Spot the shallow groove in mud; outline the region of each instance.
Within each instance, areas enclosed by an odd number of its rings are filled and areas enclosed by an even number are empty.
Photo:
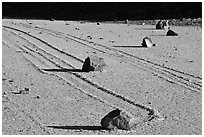
[[[127,53],[122,51],[99,44],[91,42],[88,41],[69,34],[64,34],[64,33],[46,29],[44,28],[36,27],[39,29],[54,33],[55,35],[52,36],[59,36],[61,33],[61,38],[63,38],[62,36],[63,36],[68,39],[74,40],[74,41],[86,46],[87,46],[96,50],[97,48],[94,47],[89,44],[91,43],[100,47],[102,47],[108,50],[107,52],[106,52],[102,50],[98,49],[98,51],[103,51],[103,53],[108,53],[108,51],[112,51],[116,52],[114,54],[110,53],[108,55],[115,56],[117,60],[118,58],[123,59],[123,61],[128,63],[133,66],[138,67],[143,70],[148,71],[165,80],[171,83],[177,84],[186,88],[200,93],[201,91],[202,86],[200,83],[201,78],[197,76],[192,75],[187,73],[172,69],[150,61],[133,55]],[[19,31],[23,33],[39,40],[42,42],[51,46],[51,45],[44,41],[21,30],[20,30],[10,27],[7,28],[13,29],[17,31]],[[66,52],[61,51],[62,53],[67,54]],[[134,60],[132,60],[128,57],[134,58]],[[60,51],[60,50],[52,46],[55,49]],[[122,54],[122,56],[120,55],[118,54]],[[190,77],[190,79],[188,78],[186,77]],[[73,55],[70,56],[74,57]],[[74,58],[77,59],[77,57]],[[82,59],[81,62],[83,62]],[[83,41],[85,42],[80,42]],[[183,75],[185,76],[180,76]],[[189,80],[192,79],[194,80]]]
[[[19,49],[24,53],[26,53],[22,56],[27,56],[28,58],[28,55],[34,59],[47,66],[45,62],[44,61],[40,59],[35,57],[34,55],[27,51],[28,50],[32,52],[34,51],[32,50],[28,47],[24,45],[21,47],[17,44],[13,43],[11,39],[6,36],[2,36],[4,37],[9,41],[15,45],[13,46],[15,46]],[[3,43],[8,46],[8,43],[7,45],[4,41]],[[18,52],[17,49],[16,51]]]
[[[199,76],[198,76],[191,74],[181,71],[171,68],[170,68],[166,66],[164,66],[155,62],[153,62],[149,60],[133,55],[117,49],[105,46],[106,45],[99,44],[91,41],[91,42],[85,39],[80,38],[76,36],[70,34],[66,34],[62,32],[57,31],[44,28],[38,27],[34,27],[41,30],[47,31],[47,33],[50,32],[52,32],[48,34],[55,36],[58,36],[58,38],[60,34],[65,37],[72,40],[87,46],[91,48],[93,48],[97,50],[102,52],[105,53],[103,50],[99,50],[96,48],[94,48],[95,47],[88,45],[91,44],[92,44],[99,47],[102,47],[110,51],[115,51],[117,53],[122,53],[123,55],[127,55],[128,57],[132,57],[137,59],[141,61],[144,61],[144,63],[149,63],[159,67],[167,69],[168,70],[163,70],[165,71],[169,70],[182,74],[187,75],[192,77],[197,78],[200,80],[201,80],[203,79]],[[22,25],[28,28],[32,28],[32,26],[25,24],[22,23]],[[81,41],[87,42],[86,43],[80,42]],[[55,35],[51,34],[54,33]],[[65,36],[70,36],[68,37]],[[88,43],[89,44],[85,44],[87,43]],[[16,25],[18,25],[17,23]]]
[[[95,49],[98,49],[96,48],[95,48],[89,45],[90,44],[96,45],[97,46],[102,47],[108,50],[113,51],[117,53],[122,53],[122,55],[127,55],[127,56],[135,58],[141,61],[144,61],[144,63],[149,63],[159,67],[167,69],[167,70],[164,71],[170,70],[175,71],[175,72],[190,76],[202,80],[202,78],[198,76],[194,75],[188,73],[173,69],[174,68],[170,68],[166,66],[161,65],[155,62],[153,62],[149,60],[142,58],[139,57],[125,52],[114,48],[108,47],[104,45],[96,43],[91,41],[91,42],[89,41],[78,37],[70,34],[66,34],[58,31],[50,30],[45,28],[35,27],[42,30],[43,30],[54,33],[55,35],[52,36],[57,36],[61,34],[62,35],[67,38],[75,41],[84,45],[91,47]],[[79,40],[83,41],[88,43],[88,44],[81,42]],[[98,50],[101,51],[104,53],[106,53],[102,50]],[[65,36],[70,36],[68,37]],[[50,34],[52,33],[48,33]]]
[[[68,65],[66,61],[62,60],[58,57],[55,56],[50,53],[49,53],[41,48],[37,46],[33,43],[32,43],[28,40],[20,36],[19,36],[13,32],[9,32],[14,35],[15,35],[15,36],[20,38],[24,41],[28,42],[29,44],[29,46],[22,45],[24,46],[22,47],[24,47],[34,53],[32,54],[31,53],[28,52],[29,55],[33,56],[35,55],[33,55],[34,54],[38,54],[39,55],[47,60],[48,60],[56,66],[62,68],[64,68],[60,66],[53,61],[51,59],[54,59],[52,58],[54,58],[58,61],[62,62],[62,63],[67,65],[72,68],[74,68],[73,66],[69,65]],[[33,50],[29,47],[30,45],[39,51],[41,52],[34,52],[33,51],[35,50]],[[49,56],[50,56],[51,60],[47,57],[43,55],[45,54]],[[23,51],[27,52],[27,51],[17,45],[17,46],[23,50]],[[77,57],[72,58],[75,59],[77,58],[77,61],[81,60],[78,58]],[[49,47],[51,46],[48,44],[43,43],[46,45]],[[55,50],[61,53],[62,54],[64,54],[59,51],[60,50]],[[72,57],[73,57],[73,56],[69,54],[71,58]],[[40,60],[39,60],[39,61],[43,62]],[[45,64],[44,61],[43,63]]]
[[[75,73],[69,72],[69,74],[73,75],[78,78],[82,80],[83,82],[87,83],[93,87],[99,89],[97,90],[102,91],[111,95],[117,98],[118,99],[123,100],[123,101],[128,103],[132,105],[147,111],[149,112],[149,117],[148,119],[149,121],[153,119],[154,118],[156,113],[153,111],[157,111],[151,108],[146,106],[139,103],[136,103],[126,98],[121,95],[116,93],[113,91],[107,89],[95,83],[94,83],[88,79],[86,78],[82,75],[78,73]],[[53,61],[46,56],[51,56],[51,54],[46,52],[47,51],[44,51],[38,47],[33,43],[32,43],[24,38],[20,36],[16,35],[18,37],[20,37],[26,41],[31,45],[35,46],[35,48],[37,48],[39,52],[38,51],[38,56],[39,55],[45,58],[47,61],[52,63],[57,67],[62,69],[63,67],[59,64],[54,61]],[[65,63],[70,67],[75,68],[74,66],[70,65],[70,64],[65,62],[57,57],[53,55],[52,54],[52,58],[54,58],[59,61]],[[44,43],[45,45],[50,46],[50,44]],[[43,53],[39,53],[40,51]],[[59,51],[58,51],[58,52],[62,53]],[[45,54],[47,55],[42,55]],[[57,75],[56,73],[55,75]]]
[[[56,48],[48,43],[44,41],[39,38],[29,34],[28,33],[21,30],[6,26],[3,25],[3,27],[15,30],[16,31],[18,31],[31,37],[38,40],[43,43],[56,50],[61,53],[71,57],[83,63],[83,60],[80,59],[75,57],[76,56],[74,56],[63,51],[58,49],[59,48]]]
[[[145,59],[141,58],[135,56],[122,51],[110,48],[106,46],[100,44],[94,43],[94,45],[102,46],[103,47],[111,51],[115,51],[117,55],[118,52],[123,54],[124,55],[128,55],[129,57],[133,57],[137,59],[136,61],[140,61],[138,62],[131,63],[133,62],[128,60],[130,60],[130,59],[124,56],[116,55],[116,57],[121,58],[123,58],[124,62],[126,62],[134,66],[138,67],[139,64],[140,66],[140,68],[150,72],[155,73],[161,78],[167,79],[167,81],[170,81],[176,84],[179,82],[185,85],[186,88],[200,92],[201,88],[202,88],[201,82],[196,80],[196,82],[189,80],[189,79],[182,76],[176,75],[175,73],[168,71],[167,70],[167,69],[175,72],[178,73],[189,76],[194,78],[202,80],[200,79],[202,78],[183,72],[181,72],[177,70],[172,69],[150,61]],[[75,36],[70,35],[70,36],[80,40],[83,40],[83,39],[75,37]],[[174,79],[176,78],[177,80],[177,83]],[[88,42],[89,41],[85,40],[84,41]],[[173,77],[173,78],[170,77],[174,76]],[[114,54],[109,54],[112,55]],[[182,84],[181,86],[183,86]],[[171,75],[168,75],[169,74]],[[166,77],[163,77],[164,76]]]

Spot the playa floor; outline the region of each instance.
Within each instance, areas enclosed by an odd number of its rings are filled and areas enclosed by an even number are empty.
[[[38,135],[84,135],[88,134],[97,135],[155,135],[202,135],[202,28],[198,26],[170,26],[172,30],[178,33],[178,36],[172,37],[165,37],[167,30],[156,30],[154,25],[144,25],[105,23],[98,24],[91,22],[67,21],[29,20],[3,19],[2,24],[2,135],[29,135],[33,134]],[[110,131],[102,129],[100,124],[101,118],[111,111],[117,107],[136,117],[141,121],[130,131],[116,130]],[[104,58],[106,65],[103,72],[84,72],[80,71],[84,62],[85,58],[92,55]],[[142,39],[147,36],[151,38],[152,42],[158,46],[147,48],[141,46]],[[160,117],[147,121],[143,120],[149,115],[147,107],[152,110]]]

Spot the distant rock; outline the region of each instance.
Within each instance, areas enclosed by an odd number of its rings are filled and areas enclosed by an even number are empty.
[[[173,30],[169,29],[166,34],[166,36],[178,36],[178,33],[175,33]]]
[[[156,29],[165,29],[166,27],[166,30],[169,26],[169,24],[168,20],[164,21],[159,21],[156,25]]]
[[[156,25],[156,29],[164,29],[164,25],[162,21],[159,21]]]
[[[149,47],[147,48],[151,47],[155,47],[157,45],[153,43],[149,37],[144,37],[141,45],[143,46],[141,47]]]
[[[93,71],[103,71],[103,70],[106,65],[103,58],[102,58],[95,56],[91,56],[86,58],[84,63],[82,67],[82,71],[86,72]]]
[[[125,22],[127,24],[129,24],[129,20],[127,18]]]
[[[93,38],[89,35],[88,34],[87,38],[91,39]]]
[[[51,18],[50,21],[55,21],[55,19]]]
[[[13,94],[29,94],[29,90],[31,89],[27,88],[24,88],[24,89],[12,91]]]
[[[168,20],[163,22],[164,26],[165,29],[169,29],[169,21]]]

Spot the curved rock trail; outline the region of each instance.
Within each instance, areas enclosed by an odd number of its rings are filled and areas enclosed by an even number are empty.
[[[81,63],[83,62],[80,59],[76,57],[72,57],[72,55],[68,55],[67,53],[64,53],[58,49],[55,48],[46,42],[40,39],[41,45],[41,46],[35,44],[33,44],[40,40],[32,37],[29,33],[28,36],[30,37],[29,40],[24,37],[18,35],[14,32],[6,30],[4,30],[4,33],[3,38],[8,40],[3,43],[6,43],[11,46],[17,50],[18,50],[18,48],[23,51],[25,57],[29,60],[40,70],[45,72],[59,77],[73,86],[91,96],[109,104],[115,107],[118,107],[126,111],[131,115],[135,117],[140,117],[139,122],[143,121],[144,122],[153,120],[154,119],[161,120],[165,119],[158,113],[158,111],[152,108],[137,102],[132,101],[124,96],[117,93],[102,86],[87,78],[80,73],[74,73],[70,71],[66,71],[70,73],[61,73],[52,72],[52,70],[46,69],[43,68],[48,68],[65,69],[63,68],[77,69],[72,65],[68,63],[71,62],[78,60],[77,61]],[[54,52],[58,52],[58,54],[65,54],[66,59],[66,61],[68,57],[69,62],[67,62],[58,57],[57,57],[52,53]],[[11,35],[12,33],[12,40],[6,36],[5,36],[7,33]],[[17,46],[16,41],[19,41]],[[46,49],[42,49],[42,47],[44,48]]]
[[[196,92],[201,92],[202,88],[202,78],[198,76],[186,73],[186,72],[179,71],[172,68],[167,67],[157,63],[149,61],[149,60],[135,56],[114,48],[108,47],[107,46],[88,41],[78,37],[60,32],[51,30],[45,28],[35,27],[29,25],[23,24],[19,25],[21,26],[32,29],[42,30],[47,33],[55,37],[59,37],[59,38],[72,40],[81,44],[87,47],[92,48],[102,53],[110,56],[123,61],[123,62],[128,63],[133,66],[152,73],[153,74],[158,77],[164,79],[169,82],[172,83],[176,84]]]
[[[154,75],[171,83],[173,83],[190,90],[191,91],[195,91],[196,94],[200,94],[202,89],[202,79],[201,77],[190,74],[166,67],[156,63],[150,61],[127,53],[116,49],[82,39],[78,37],[67,34],[60,32],[38,27],[35,27],[21,23],[16,25],[24,28],[14,27],[10,27],[3,24],[3,44],[13,48],[18,52],[22,52],[22,54],[28,61],[32,63],[34,67],[40,71],[40,72],[55,76],[60,78],[81,91],[92,97],[108,104],[114,107],[118,107],[128,112],[129,114],[140,118],[140,122],[150,121],[154,119],[159,120],[164,120],[165,118],[159,114],[157,110],[153,108],[138,102],[134,101],[127,97],[103,86],[87,77],[85,74],[78,69],[82,64],[84,62],[82,58],[70,53],[68,53],[61,49],[56,47],[49,42],[35,34],[26,32],[25,28],[26,29],[44,31],[42,32],[51,36],[49,37],[54,37],[70,41],[70,40],[80,44],[80,45],[94,50],[104,55],[126,63],[133,66],[136,69],[140,69],[151,73]],[[62,72],[68,72],[66,73],[60,73]]]

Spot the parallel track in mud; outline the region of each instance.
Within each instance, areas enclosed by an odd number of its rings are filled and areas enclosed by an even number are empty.
[[[197,92],[201,93],[202,87],[202,79],[201,77],[190,74],[167,67],[148,60],[143,58],[138,57],[127,53],[123,51],[100,44],[95,43],[69,34],[67,34],[60,32],[47,29],[38,27],[32,28],[37,29],[42,30],[53,36],[61,38],[66,39],[72,40],[83,45],[98,51],[104,54],[106,54],[115,58],[123,61],[133,66],[144,70],[150,72],[155,75],[171,83],[173,83],[191,90]],[[26,33],[26,32],[23,31],[18,29],[6,26],[3,27],[5,27]],[[31,28],[33,27],[29,25],[23,24],[22,23],[23,27]]]
[[[144,118],[145,121],[149,121],[155,118],[159,118],[159,120],[163,119],[160,115],[157,110],[154,109],[137,102],[135,102],[119,94],[114,91],[107,89],[85,77],[82,73],[77,72],[61,73],[46,72],[41,69],[44,68],[48,66],[53,68],[53,67],[61,69],[67,68],[76,69],[74,66],[62,59],[51,53],[56,52],[58,52],[58,54],[68,57],[70,62],[70,60],[77,61],[82,63],[83,61],[80,59],[60,50],[56,48],[50,44],[34,36],[23,31],[20,31],[12,28],[4,27],[4,31],[6,34],[6,31],[21,41],[28,43],[28,45],[24,44],[15,44],[10,38],[10,43],[6,45],[12,45],[16,46],[13,48],[18,48],[24,52],[23,56],[32,62],[35,67],[40,71],[44,73],[47,73],[59,77],[71,85],[94,98],[96,98],[102,101],[112,105],[112,106],[119,107],[132,114],[133,115],[139,112],[140,112],[140,114],[144,113],[140,111],[144,111],[149,112],[146,114],[148,118]],[[43,45],[47,47],[45,51],[42,47],[36,45],[35,43],[37,41],[39,42]],[[15,32],[22,33],[24,36],[17,35]],[[4,33],[3,38],[7,38],[7,42],[9,39]],[[3,43],[6,44],[6,42]]]

